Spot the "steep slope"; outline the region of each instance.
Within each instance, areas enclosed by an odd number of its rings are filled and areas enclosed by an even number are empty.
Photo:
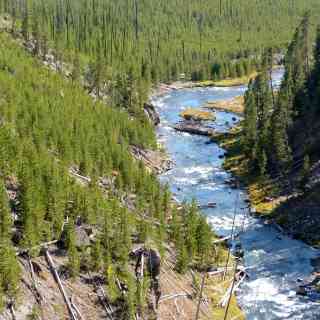
[[[243,125],[243,131],[236,133],[232,152],[237,158],[229,159],[229,166],[234,168],[243,175],[250,186],[251,199],[258,213],[272,216],[295,236],[303,239],[313,244],[319,244],[319,218],[320,198],[318,194],[319,186],[319,180],[320,138],[319,133],[320,123],[319,100],[320,44],[320,32],[318,27],[318,35],[316,41],[310,32],[311,24],[310,15],[306,14],[299,25],[289,46],[285,60],[283,80],[278,91],[274,91],[270,83],[270,72],[272,65],[272,51],[265,52],[265,64],[259,76],[251,82],[245,96],[245,111]]]
[[[133,118],[122,109],[109,107],[88,95],[77,82],[66,79],[26,52],[19,40],[13,40],[8,34],[0,34],[0,105],[1,109],[0,152],[1,189],[0,198],[0,247],[2,259],[0,265],[0,289],[3,312],[1,318],[11,319],[14,312],[16,319],[58,319],[67,318],[69,313],[50,264],[52,260],[68,298],[72,300],[74,313],[77,308],[84,318],[101,319],[112,309],[114,319],[134,319],[140,314],[153,319],[155,314],[152,308],[153,295],[149,293],[148,276],[142,283],[135,278],[133,259],[129,258],[132,249],[146,242],[161,253],[163,261],[160,283],[164,296],[187,291],[187,295],[180,308],[190,319],[196,312],[198,291],[190,274],[178,275],[177,270],[184,273],[192,268],[196,277],[200,276],[197,270],[222,264],[226,253],[225,246],[215,255],[211,242],[215,237],[204,217],[200,216],[195,205],[177,207],[166,188],[160,186],[155,176],[146,169],[144,163],[132,157],[131,150],[155,149],[155,139],[153,129],[144,117]],[[170,298],[160,303],[159,312],[166,317],[167,311],[176,312],[176,304]],[[210,315],[213,309],[209,299],[201,303],[201,315]],[[227,278],[229,282],[233,279],[231,273]],[[241,312],[234,307],[235,314]]]

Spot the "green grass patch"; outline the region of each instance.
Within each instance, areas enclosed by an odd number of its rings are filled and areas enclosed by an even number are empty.
[[[257,76],[257,72],[254,72],[249,75],[243,76],[244,77],[233,78],[229,78],[213,82],[213,86],[220,87],[226,87],[239,86],[248,84],[251,79],[256,77]]]

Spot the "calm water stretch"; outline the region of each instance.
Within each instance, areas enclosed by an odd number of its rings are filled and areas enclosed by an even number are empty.
[[[223,159],[219,158],[225,151],[215,144],[208,144],[209,138],[177,132],[170,127],[180,120],[179,113],[187,107],[198,107],[210,101],[231,99],[236,96],[244,94],[246,86],[226,88],[201,88],[185,89],[174,91],[153,101],[161,117],[161,123],[158,129],[158,139],[164,145],[175,164],[174,168],[161,176],[162,182],[169,184],[174,195],[179,201],[196,199],[199,204],[217,203],[217,207],[202,211],[208,218],[217,234],[222,236],[231,234],[234,211],[237,206],[236,232],[244,230],[240,237],[240,241],[245,252],[244,261],[249,277],[237,292],[238,300],[246,315],[248,320],[300,319],[309,320],[320,319],[320,304],[311,302],[302,297],[295,296],[296,280],[308,276],[312,270],[310,259],[319,256],[319,252],[299,241],[294,240],[280,233],[276,228],[248,215],[245,200],[248,196],[244,190],[231,189],[225,182],[231,175],[222,168]],[[240,119],[233,114],[217,111],[217,120],[209,124],[217,130],[224,131]],[[276,71],[273,76],[275,85],[279,84],[282,75],[282,71]]]

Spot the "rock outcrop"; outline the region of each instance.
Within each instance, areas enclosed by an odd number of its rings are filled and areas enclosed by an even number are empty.
[[[180,122],[174,126],[174,129],[181,132],[186,132],[192,134],[200,135],[205,136],[211,136],[215,133],[214,129],[202,125],[201,122],[189,121],[187,120],[185,121]]]
[[[131,153],[135,159],[140,160],[144,163],[147,168],[156,174],[160,174],[169,170],[172,168],[172,162],[165,153],[162,152],[157,150],[142,149],[136,146],[131,146],[130,149]]]
[[[151,103],[145,103],[144,106],[144,111],[147,117],[150,121],[151,122],[156,126],[160,124],[160,117],[155,108]]]

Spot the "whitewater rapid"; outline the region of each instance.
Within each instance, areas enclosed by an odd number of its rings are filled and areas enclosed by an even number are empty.
[[[243,283],[237,293],[238,301],[248,320],[272,320],[285,319],[296,320],[300,319],[309,320],[320,319],[320,304],[311,302],[294,294],[297,286],[296,280],[310,275],[312,271],[311,259],[319,257],[320,253],[316,250],[300,241],[295,240],[279,232],[275,227],[249,215],[246,201],[247,197],[246,191],[241,189],[233,189],[225,182],[232,177],[222,167],[224,150],[214,143],[210,143],[208,138],[174,131],[171,126],[179,121],[179,113],[186,108],[203,106],[206,102],[230,99],[244,94],[246,86],[225,88],[199,88],[175,90],[163,96],[155,98],[153,102],[161,116],[161,123],[157,130],[158,139],[165,147],[175,164],[172,170],[163,174],[160,178],[163,183],[168,183],[174,196],[181,201],[195,199],[199,204],[216,203],[217,207],[203,210],[216,233],[222,236],[228,236],[231,231],[235,205],[237,208],[236,229],[241,232],[240,241],[244,250],[244,264],[248,271],[249,278]],[[216,130],[225,131],[241,119],[237,116],[229,112],[217,111],[217,119],[209,124]],[[275,85],[279,84],[282,75],[282,71],[276,71],[273,76]]]

